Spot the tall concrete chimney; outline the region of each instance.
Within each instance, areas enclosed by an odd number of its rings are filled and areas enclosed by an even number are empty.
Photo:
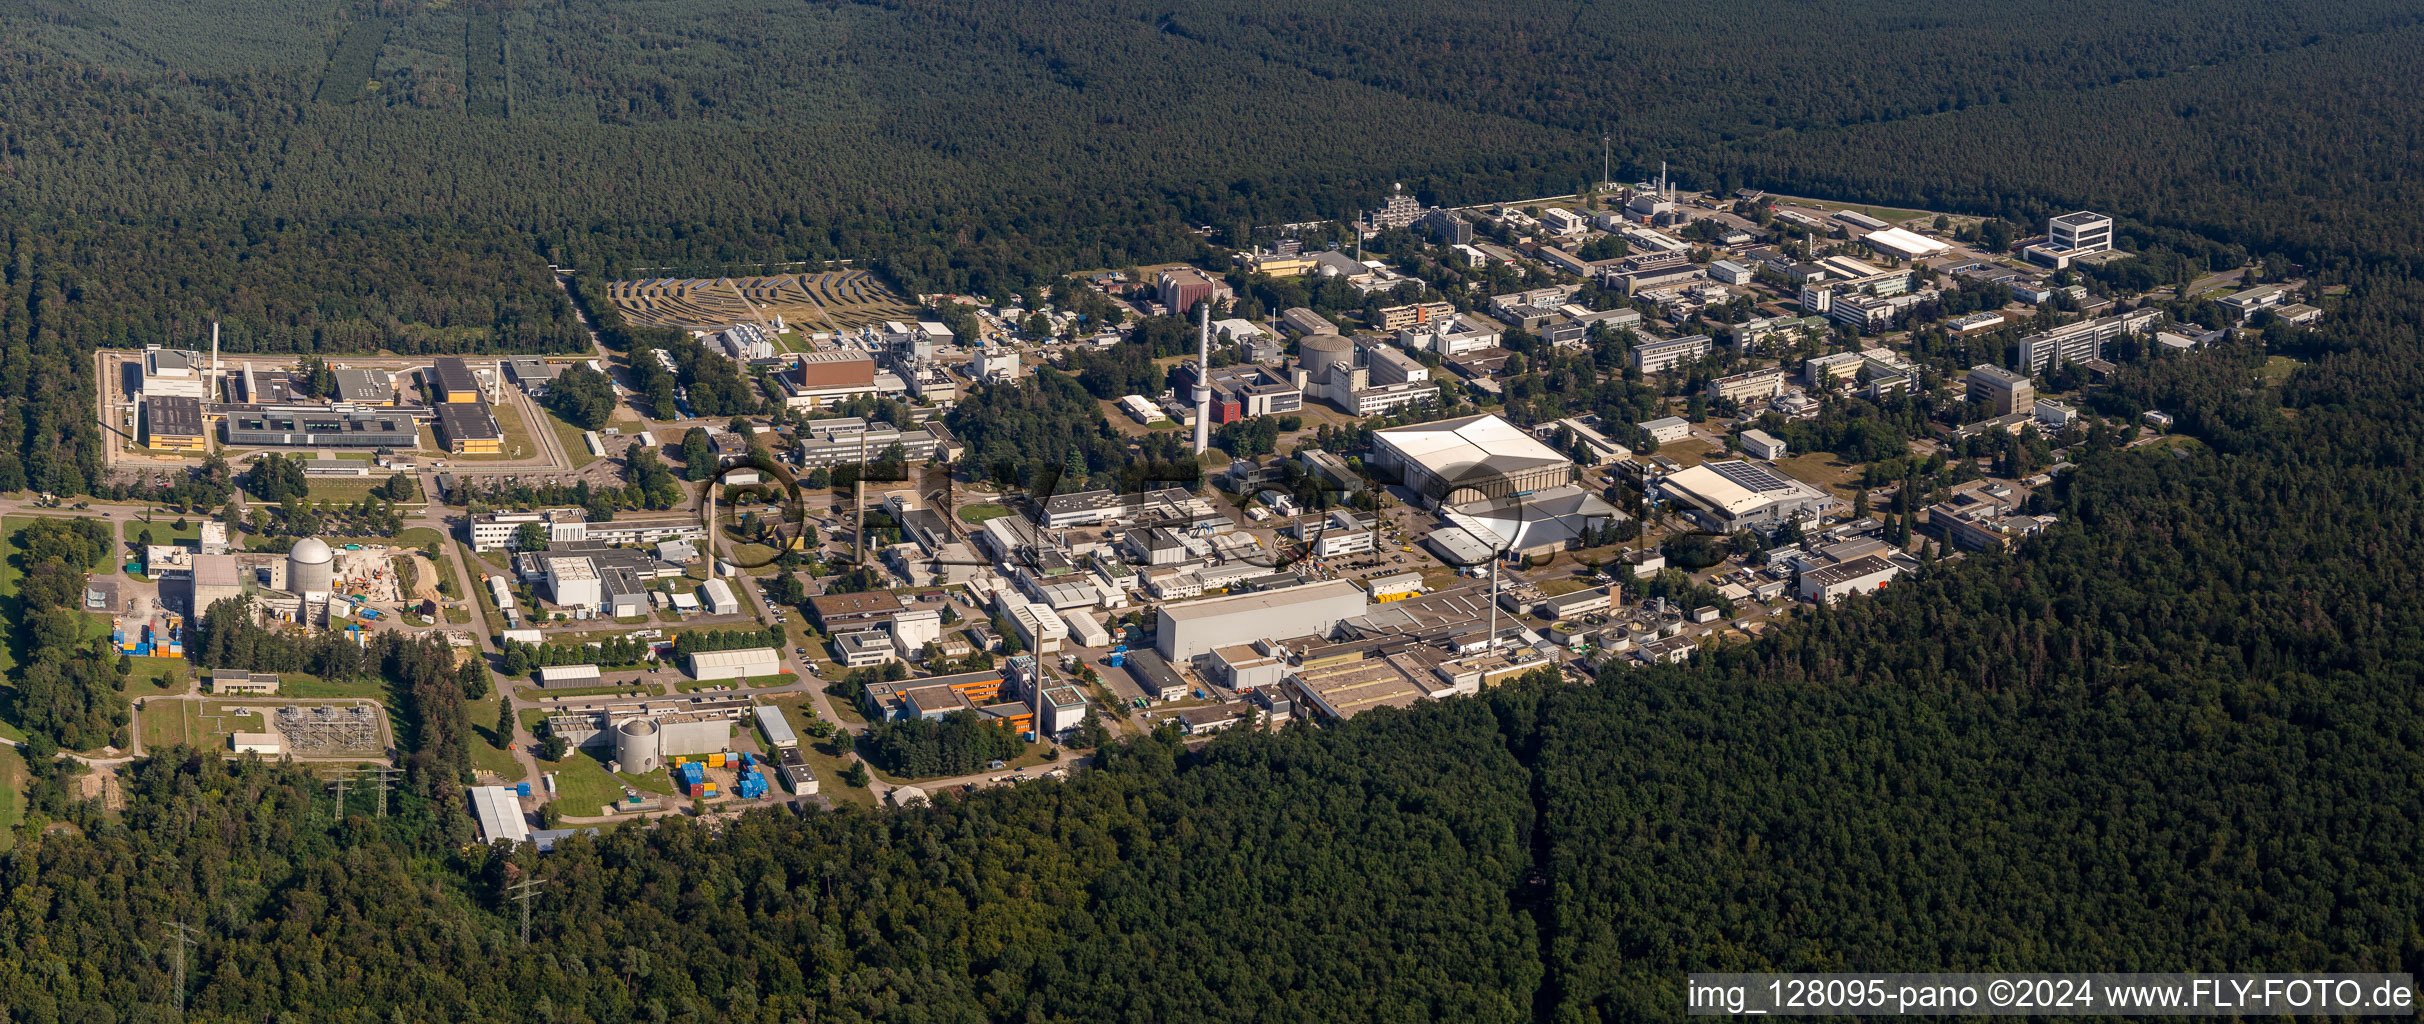
[[[219,323],[214,320],[212,327],[211,360],[206,388],[206,401],[220,401],[220,381],[222,376],[220,358]]]
[[[1200,456],[1209,448],[1209,422],[1211,390],[1208,386],[1209,358],[1209,325],[1210,295],[1199,300],[1199,358],[1195,386],[1195,404],[1197,416],[1194,440],[1194,451]]]

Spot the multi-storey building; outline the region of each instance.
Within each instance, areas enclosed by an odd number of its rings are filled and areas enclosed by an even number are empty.
[[[1391,332],[1410,328],[1453,317],[1456,311],[1452,303],[1440,302],[1426,302],[1383,308],[1378,311],[1380,329]]]
[[[549,544],[578,544],[637,545],[673,541],[701,541],[705,535],[703,526],[695,517],[667,517],[588,522],[585,511],[576,507],[517,512],[480,513],[471,517],[469,539],[475,552],[517,551],[520,527],[534,522],[546,528]]]
[[[2031,261],[2059,269],[2068,266],[2073,259],[2113,249],[2113,221],[2107,216],[2087,211],[2079,211],[2049,218],[2047,242],[2027,247],[2022,254]]]
[[[1161,272],[1157,277],[1157,289],[1159,300],[1171,315],[1187,314],[1200,301],[1223,302],[1234,296],[1232,290],[1223,282],[1193,267],[1176,267]]]
[[[1987,402],[1999,416],[2032,410],[2035,397],[2032,381],[2027,375],[1987,364],[1980,364],[1972,368],[1966,380],[1966,396],[1968,400]]]
[[[1427,210],[1419,200],[1402,192],[1402,186],[1398,186],[1379,209],[1365,216],[1367,225],[1375,230],[1410,227],[1423,218]]]
[[[1693,335],[1674,339],[1641,342],[1630,351],[1629,357],[1634,367],[1644,374],[1664,372],[1686,361],[1703,358],[1712,351],[1712,339],[1706,335]]]
[[[1711,380],[1706,393],[1713,399],[1740,402],[1756,398],[1771,398],[1781,394],[1785,386],[1785,373],[1781,367],[1769,367]]]
[[[2101,358],[2103,345],[2124,335],[2144,333],[2160,323],[2161,315],[2156,309],[2143,308],[2124,313],[2071,323],[2046,332],[2027,336],[2021,340],[2022,366],[2031,372],[2043,372],[2057,359],[2067,363],[2079,363]]]

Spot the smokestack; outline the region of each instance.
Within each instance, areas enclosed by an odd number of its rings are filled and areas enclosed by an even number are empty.
[[[220,348],[219,341],[219,323],[214,320],[212,327],[211,358],[208,382],[206,384],[206,391],[210,400],[217,401],[219,397],[219,386],[221,378]]]
[[[1659,183],[1659,198],[1663,201],[1672,201],[1671,190],[1668,177],[1667,162],[1662,159]]]
[[[1200,456],[1209,448],[1209,421],[1211,390],[1208,386],[1209,356],[1209,310],[1210,298],[1208,294],[1199,301],[1199,359],[1195,385],[1195,403],[1197,418],[1194,440],[1194,452]]]

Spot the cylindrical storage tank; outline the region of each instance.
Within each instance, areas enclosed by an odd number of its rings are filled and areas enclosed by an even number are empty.
[[[659,727],[652,719],[636,718],[623,723],[615,729],[615,756],[625,772],[637,774],[653,771],[662,766],[662,747]]]
[[[317,538],[306,538],[297,542],[290,551],[288,562],[288,590],[299,595],[328,594],[333,592],[333,552],[325,542]]]
[[[1352,369],[1354,360],[1354,343],[1346,337],[1335,335],[1311,335],[1299,341],[1299,363],[1312,381],[1326,380],[1334,368],[1342,371]]]

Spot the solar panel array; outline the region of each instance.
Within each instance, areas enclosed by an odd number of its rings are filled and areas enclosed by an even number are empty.
[[[1780,475],[1760,464],[1751,462],[1718,462],[1705,464],[1707,468],[1727,480],[1753,492],[1762,493],[1790,489],[1793,485]]]

